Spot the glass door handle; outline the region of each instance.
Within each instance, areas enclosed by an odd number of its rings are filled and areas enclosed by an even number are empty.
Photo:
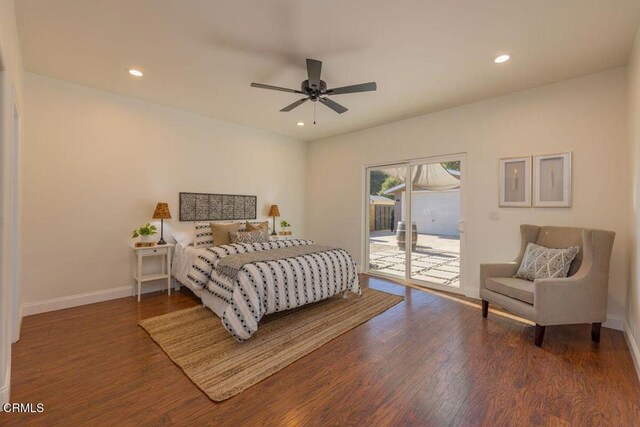
[[[457,228],[460,233],[464,233],[465,231],[465,221],[461,221],[457,224]]]

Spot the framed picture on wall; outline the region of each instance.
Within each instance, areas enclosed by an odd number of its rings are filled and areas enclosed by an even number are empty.
[[[531,156],[524,157],[502,158],[499,162],[499,175],[500,179],[499,192],[499,207],[531,207]]]
[[[571,181],[572,173],[572,152],[545,155],[533,156],[534,168],[534,207],[571,207],[571,195],[572,185]]]

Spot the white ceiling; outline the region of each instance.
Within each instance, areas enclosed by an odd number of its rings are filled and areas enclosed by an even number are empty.
[[[336,0],[314,1],[288,0],[18,0],[16,4],[25,69],[40,74],[306,140],[312,140],[400,119],[626,64],[640,17],[640,0],[403,0]],[[317,106],[318,125],[313,126],[313,103],[307,103],[287,114],[278,111],[301,96],[250,88],[251,81],[297,89],[306,76],[305,61],[307,57],[324,61],[322,77],[331,88],[376,80],[379,91],[333,97],[351,110],[340,116],[322,105]],[[492,62],[493,56],[506,52],[512,54],[512,60],[499,66]],[[136,79],[125,72],[132,66],[144,70],[144,78]],[[297,121],[305,121],[306,127],[295,126]]]

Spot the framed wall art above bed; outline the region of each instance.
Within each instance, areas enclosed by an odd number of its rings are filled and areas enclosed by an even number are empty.
[[[256,219],[257,200],[257,196],[245,195],[216,194],[204,193],[197,193],[179,192],[179,221],[208,221],[231,220],[241,220]]]

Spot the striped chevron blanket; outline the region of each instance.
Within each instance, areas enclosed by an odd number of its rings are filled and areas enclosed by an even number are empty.
[[[315,247],[308,252],[302,248],[296,255],[294,248],[314,245],[310,240],[292,239],[249,244],[233,244],[210,248],[197,258],[187,277],[191,285],[207,291],[228,304],[221,319],[226,330],[239,341],[244,341],[257,331],[259,321],[264,315],[289,309],[325,299],[347,291],[360,295],[361,292],[355,263],[349,254],[343,249],[326,247],[322,248]],[[239,258],[235,261],[223,261],[228,257],[236,255],[270,251],[286,248],[294,249],[280,251],[281,257],[273,257],[274,253]],[[237,267],[237,273],[228,276],[228,266]]]
[[[224,257],[218,264],[218,268],[221,273],[227,275],[232,279],[236,279],[240,269],[246,264],[260,262],[275,261],[283,259],[292,258],[299,256],[336,249],[328,246],[311,244],[305,245],[278,248],[260,251],[235,254]]]

